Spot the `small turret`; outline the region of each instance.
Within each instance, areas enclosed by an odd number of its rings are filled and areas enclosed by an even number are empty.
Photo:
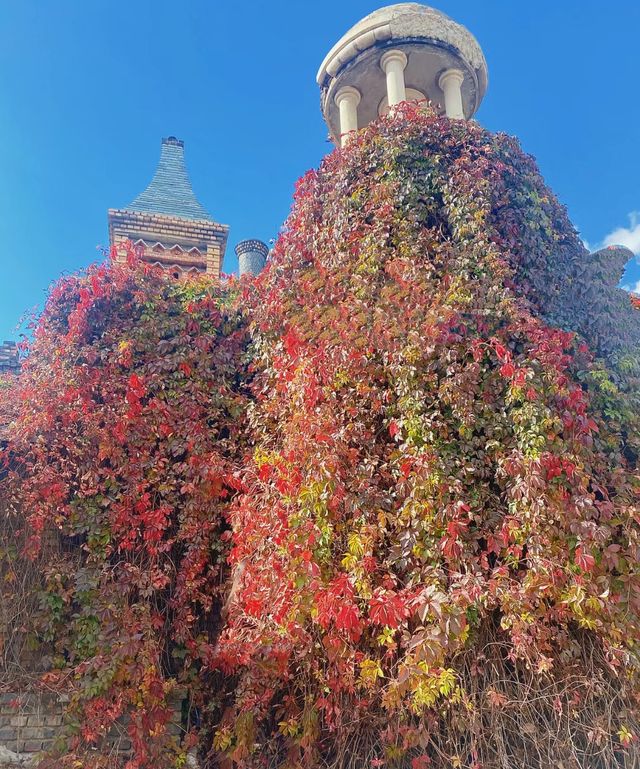
[[[246,274],[257,275],[261,272],[265,265],[269,250],[268,246],[264,242],[254,239],[247,239],[238,243],[235,248],[235,252],[238,257],[240,278]]]

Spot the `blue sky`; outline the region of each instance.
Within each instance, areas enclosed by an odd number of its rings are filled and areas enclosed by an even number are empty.
[[[380,5],[373,0],[326,0],[322,2],[173,0],[0,0],[0,340],[14,337],[17,320],[25,311],[42,304],[49,283],[62,273],[77,270],[97,258],[96,246],[107,242],[106,209],[125,205],[147,185],[155,168],[163,135],[184,138],[195,193],[217,220],[232,226],[224,270],[236,269],[233,245],[244,238],[273,239],[288,212],[295,180],[329,151],[314,74],[328,49],[357,20]],[[518,135],[525,149],[536,156],[543,173],[592,247],[614,237],[640,252],[640,167],[637,32],[640,27],[640,4],[635,0],[536,0],[436,0],[435,6],[470,28],[484,49],[490,72],[489,91],[477,118],[485,127]],[[634,286],[640,281],[640,263],[629,265],[624,283]]]

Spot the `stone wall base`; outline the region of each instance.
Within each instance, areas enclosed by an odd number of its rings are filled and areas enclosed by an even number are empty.
[[[68,733],[64,715],[67,697],[35,693],[12,692],[0,695],[0,769],[35,766],[40,755],[62,749]],[[125,757],[131,749],[126,728],[126,720],[117,723],[106,738],[102,750]],[[176,698],[172,705],[174,716],[168,727],[168,733],[179,740],[183,732],[181,723],[182,709],[182,699]]]

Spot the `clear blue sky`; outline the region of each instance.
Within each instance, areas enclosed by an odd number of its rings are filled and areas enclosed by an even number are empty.
[[[42,303],[49,282],[96,259],[96,246],[107,243],[106,208],[124,206],[148,184],[157,162],[162,136],[183,137],[195,193],[217,220],[232,226],[224,270],[236,269],[233,245],[247,237],[274,238],[289,210],[294,181],[329,150],[314,75],[327,50],[354,22],[383,3],[372,0],[326,0],[322,2],[183,0],[0,0],[0,339],[14,337],[16,322],[24,311]],[[491,85],[477,119],[487,128],[517,134],[526,150],[536,156],[545,176],[589,244],[601,244],[614,230],[640,253],[640,220],[632,216],[640,207],[640,165],[637,37],[640,26],[640,4],[635,0],[536,0],[435,0],[434,5],[468,27],[479,39],[489,64]],[[630,265],[624,283],[635,286],[640,279],[640,264]]]

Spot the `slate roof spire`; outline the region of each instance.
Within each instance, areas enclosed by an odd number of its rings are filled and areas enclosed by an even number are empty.
[[[147,188],[132,201],[125,209],[132,211],[161,214],[195,220],[212,220],[211,214],[198,202],[193,190],[184,159],[184,142],[173,136],[162,139],[160,159],[154,176]]]
[[[219,276],[227,243],[229,229],[227,225],[218,223],[198,201],[193,191],[185,163],[183,141],[171,136],[162,140],[160,159],[153,178],[147,188],[126,207],[108,210],[109,240],[114,258],[121,261],[127,258],[127,244],[133,243],[141,260],[167,269],[174,278],[189,272],[204,272]]]

